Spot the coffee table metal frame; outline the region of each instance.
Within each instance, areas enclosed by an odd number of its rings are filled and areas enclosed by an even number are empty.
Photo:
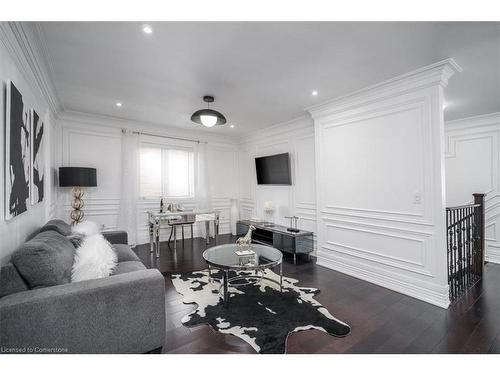
[[[280,292],[282,292],[282,287],[283,277],[282,266],[283,254],[277,249],[273,248],[281,254],[278,260],[264,264],[260,264],[232,265],[228,266],[219,264],[209,261],[205,255],[206,252],[214,248],[210,248],[204,251],[203,256],[208,265],[209,275],[209,281],[213,280],[220,283],[219,292],[223,289],[223,293],[222,295],[225,307],[227,307],[229,302],[229,295],[228,290],[229,286],[241,286],[255,284],[264,279],[276,283],[280,288]],[[275,280],[264,276],[264,269],[271,269],[279,265],[279,273],[280,279],[279,283]],[[248,271],[255,271],[256,275],[237,275],[229,278],[229,271],[237,272]],[[222,279],[212,277],[212,268],[214,268],[222,271],[223,275]],[[235,283],[239,280],[246,280],[242,283]]]

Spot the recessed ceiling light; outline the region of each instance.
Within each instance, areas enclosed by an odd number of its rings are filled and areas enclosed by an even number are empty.
[[[232,124],[231,123],[230,128],[234,128],[234,124]]]
[[[153,30],[151,26],[146,24],[142,26],[142,29],[145,34],[152,34],[153,32]]]
[[[116,102],[116,106],[118,107],[122,107],[122,103],[120,102]]]
[[[311,93],[312,96],[317,96],[318,95],[318,91],[317,90],[313,90]]]

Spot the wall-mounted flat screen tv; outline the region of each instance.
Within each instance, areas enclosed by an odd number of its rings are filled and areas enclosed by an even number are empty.
[[[256,171],[257,177],[257,184],[262,185],[292,185],[291,179],[290,158],[288,153],[284,153],[268,156],[255,158]]]

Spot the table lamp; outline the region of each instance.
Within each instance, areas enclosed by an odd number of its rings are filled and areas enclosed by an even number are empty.
[[[73,210],[70,215],[72,221],[72,225],[74,225],[81,222],[84,216],[83,209],[84,203],[82,198],[84,194],[82,187],[93,187],[97,186],[96,168],[76,167],[59,167],[59,187],[72,187],[73,200],[71,204]]]

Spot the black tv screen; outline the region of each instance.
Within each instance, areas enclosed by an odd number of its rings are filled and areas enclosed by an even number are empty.
[[[288,153],[255,158],[257,180],[257,184],[262,185],[262,184],[279,185],[291,185],[290,159]]]

